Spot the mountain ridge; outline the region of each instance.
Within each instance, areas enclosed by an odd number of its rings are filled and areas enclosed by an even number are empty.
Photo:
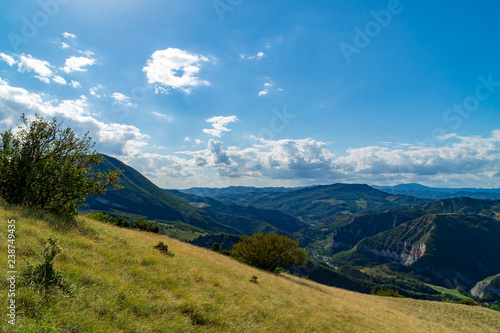
[[[238,203],[256,206],[260,208],[277,209],[299,218],[305,221],[324,223],[338,216],[347,215],[364,211],[373,211],[402,206],[410,206],[432,202],[429,200],[401,195],[392,195],[375,189],[365,184],[346,184],[338,183],[336,184],[315,186],[282,193],[271,192],[255,195],[251,193],[245,195],[226,197],[219,197],[218,199],[226,203]]]
[[[228,226],[221,224],[214,220],[203,211],[168,193],[157,186],[133,168],[125,164],[117,159],[106,155],[102,155],[103,163],[96,167],[98,170],[105,171],[120,169],[125,170],[120,177],[120,184],[125,188],[117,190],[110,190],[106,194],[87,198],[80,208],[80,211],[101,211],[110,213],[116,215],[124,212],[138,216],[144,216],[150,219],[185,223],[206,230],[216,232],[238,233],[238,231]]]
[[[417,197],[437,200],[442,199],[461,197],[469,197],[479,199],[500,199],[500,189],[496,188],[487,189],[483,188],[442,188],[430,187],[414,183],[409,184],[401,184],[393,186],[383,186],[371,185],[375,188],[392,194],[399,194],[415,196]]]

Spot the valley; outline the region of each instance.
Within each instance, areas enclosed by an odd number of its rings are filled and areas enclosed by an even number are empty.
[[[157,187],[136,171],[113,158],[105,157],[105,169],[121,168],[125,170],[122,184],[126,188],[85,201],[81,212],[98,211],[130,219],[142,217],[155,221],[165,234],[209,248],[215,243],[221,242],[224,250],[228,250],[244,235],[273,232],[291,237],[299,241],[299,245],[308,251],[308,265],[303,268],[288,268],[291,272],[324,284],[365,293],[387,289],[396,290],[403,296],[422,299],[457,301],[466,297],[482,302],[500,301],[500,293],[496,285],[497,278],[492,278],[493,284],[483,280],[500,273],[500,262],[496,259],[500,249],[500,200],[478,199],[463,197],[436,200],[399,194],[390,194],[366,185],[356,184],[337,184],[296,188],[267,188],[237,187],[218,189],[164,190]]]

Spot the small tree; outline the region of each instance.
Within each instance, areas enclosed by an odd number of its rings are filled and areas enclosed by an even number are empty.
[[[32,285],[38,288],[42,288],[49,291],[52,287],[56,287],[64,291],[71,292],[72,288],[60,273],[55,270],[52,262],[57,255],[63,251],[58,245],[56,240],[50,237],[47,244],[41,254],[40,259],[41,262],[38,265],[34,266],[28,263],[21,274],[21,279],[27,284]]]
[[[219,252],[220,252],[221,248],[220,249],[220,244],[216,242],[217,243],[214,243],[212,247],[212,251]]]
[[[275,272],[279,266],[291,264],[301,266],[305,264],[307,253],[298,246],[298,242],[286,236],[279,235],[275,233],[269,233],[264,235],[263,233],[258,233],[250,236],[243,237],[241,241],[233,245],[231,252],[232,256],[243,262],[267,271]]]
[[[109,186],[118,187],[120,170],[106,173],[95,171],[94,167],[102,162],[98,153],[92,150],[94,145],[87,133],[82,136],[75,134],[70,128],[62,129],[54,117],[51,123],[38,115],[31,121],[23,113],[21,120],[23,124],[16,131],[10,130],[0,134],[0,195],[9,203],[31,206],[58,214],[71,215],[76,215],[76,205],[85,200],[88,195],[104,194]]]
[[[116,218],[111,222],[117,226],[121,227],[130,228],[130,223],[127,219],[120,217]]]
[[[139,218],[134,222],[133,227],[140,230],[145,231],[156,233],[160,233],[160,229],[159,226],[155,223],[151,221],[149,221],[144,218]]]
[[[154,248],[158,250],[162,253],[169,256],[173,257],[175,255],[168,251],[168,245],[163,243],[161,240]]]

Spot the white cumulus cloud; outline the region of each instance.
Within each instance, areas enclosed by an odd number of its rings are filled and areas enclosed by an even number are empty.
[[[443,137],[448,143],[440,147],[431,147],[412,145],[402,148],[392,148],[376,146],[349,149],[346,156],[338,158],[335,162],[336,168],[351,173],[370,175],[393,175],[436,176],[442,174],[475,174],[494,173],[500,171],[500,149],[497,144],[500,142],[493,131],[491,138],[463,137],[454,134]]]
[[[132,103],[131,100],[132,100],[131,97],[125,95],[120,93],[115,92],[110,96],[114,99],[114,103],[118,105],[130,107],[136,107],[137,105]]]
[[[98,98],[102,97],[101,96],[98,92],[98,91],[103,89],[104,87],[100,84],[97,85],[89,89],[89,91],[90,95],[94,96]]]
[[[91,136],[97,143],[96,148],[103,153],[118,155],[127,155],[136,153],[143,146],[147,144],[145,140],[149,137],[141,132],[137,127],[131,125],[115,123],[106,123],[99,120],[92,116],[91,111],[91,106],[85,96],[81,96],[75,100],[64,100],[60,101],[49,96],[30,92],[24,88],[11,86],[4,80],[0,80],[0,119],[5,120],[0,126],[6,129],[19,122],[19,115],[24,112],[28,117],[37,113],[49,119],[55,117],[66,126],[70,127],[77,133],[84,133],[89,131]]]
[[[67,81],[62,77],[57,75],[53,77],[53,81],[57,83],[62,85],[66,85],[67,83]]]
[[[275,84],[272,80],[268,79],[268,82],[266,82],[263,84],[264,88],[258,93],[258,96],[266,96],[269,92],[274,91],[283,91],[283,89],[281,88],[274,88]]]
[[[88,57],[83,57],[71,56],[70,58],[66,59],[65,64],[65,65],[62,69],[63,71],[67,73],[76,72],[84,72],[88,70],[85,67],[94,65],[97,62],[96,59]]]
[[[240,59],[247,60],[254,60],[252,59],[258,60],[262,59],[265,55],[264,52],[260,51],[255,55],[240,54]]]
[[[62,34],[64,38],[71,39],[75,39],[77,36],[75,34],[67,33],[69,32],[65,32]]]
[[[0,59],[2,59],[4,61],[11,67],[15,64],[16,64],[17,61],[12,57],[3,53],[0,53]]]
[[[18,68],[19,72],[33,72],[37,74],[36,77],[43,81],[47,83],[48,77],[52,76],[53,72],[52,72],[50,63],[46,61],[34,58],[30,55],[23,54],[19,57]]]
[[[165,50],[159,50],[153,53],[147,63],[143,70],[146,74],[149,84],[155,84],[157,93],[159,92],[168,93],[169,89],[177,89],[189,94],[192,88],[201,85],[209,85],[210,83],[197,77],[201,67],[202,63],[212,61],[204,55],[194,54],[175,48],[169,48]]]
[[[203,129],[203,132],[210,135],[217,137],[221,137],[221,136],[223,132],[227,132],[231,131],[225,126],[229,124],[230,123],[237,121],[238,119],[237,117],[233,115],[234,116],[223,117],[225,116],[220,116],[212,117],[206,120],[209,123],[211,123],[213,128],[207,129]]]

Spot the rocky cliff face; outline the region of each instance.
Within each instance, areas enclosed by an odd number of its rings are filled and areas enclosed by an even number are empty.
[[[367,254],[364,263],[371,265],[387,263],[396,263],[409,267],[438,284],[445,285],[451,288],[460,287],[467,290],[474,287],[477,282],[500,272],[500,262],[497,257],[500,252],[500,223],[496,220],[483,215],[451,214],[429,214],[362,239],[352,248],[354,252],[339,256],[343,263],[353,260],[357,262],[360,255]],[[500,286],[490,284],[477,285],[477,293],[497,292]],[[334,241],[343,240],[349,240],[348,236],[358,234],[345,232],[334,236]],[[369,227],[374,223],[367,223]]]
[[[332,253],[336,253],[351,249],[359,242],[365,238],[374,236],[382,232],[393,229],[405,222],[411,221],[425,214],[426,213],[418,208],[413,208],[405,210],[387,210],[387,211],[361,215],[357,215],[345,220],[347,224],[333,231],[331,235],[333,241],[331,245]]]
[[[418,261],[424,255],[426,251],[426,247],[425,243],[418,243],[412,244],[408,242],[402,242],[395,245],[400,251],[392,251],[389,249],[377,249],[366,247],[368,246],[357,245],[354,249],[365,251],[375,255],[379,257],[383,257],[392,261],[398,262],[406,266],[410,266]]]
[[[424,243],[416,243],[418,244],[413,244],[409,253],[407,254],[406,252],[402,254],[402,262],[404,265],[409,266],[413,264],[425,254],[426,250],[426,244]]]
[[[484,280],[476,284],[471,290],[471,294],[475,296],[482,297],[484,297],[487,293],[491,293],[499,297],[500,297],[500,274],[493,278],[488,280]]]

